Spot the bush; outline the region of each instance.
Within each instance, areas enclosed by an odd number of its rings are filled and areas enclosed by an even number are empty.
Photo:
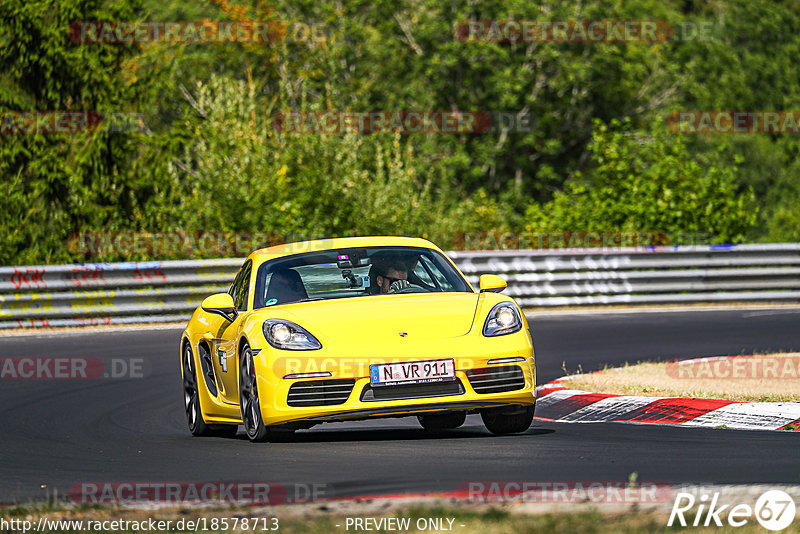
[[[688,152],[680,136],[669,132],[662,122],[655,122],[648,136],[630,131],[630,122],[612,121],[610,126],[597,121],[589,148],[594,165],[584,176],[579,174],[545,206],[531,205],[526,212],[526,230],[531,231],[639,231],[662,232],[668,235],[695,233],[710,236],[713,243],[740,243],[754,223],[757,213],[751,190],[738,191],[735,179],[736,169],[731,167],[703,166]]]
[[[281,84],[280,92],[271,99],[258,97],[250,83],[213,75],[207,83],[196,83],[191,104],[195,112],[187,116],[185,127],[193,140],[170,168],[172,196],[179,201],[177,222],[183,229],[198,231],[241,231],[300,236],[339,236],[361,234],[424,235],[439,222],[442,209],[432,197],[429,179],[419,172],[411,141],[392,134],[287,133],[278,131],[271,122],[277,110],[290,109],[288,84]],[[300,111],[313,111],[313,104],[304,104]]]

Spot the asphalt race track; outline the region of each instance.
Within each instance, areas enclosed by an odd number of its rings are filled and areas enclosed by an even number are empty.
[[[78,380],[0,380],[0,502],[26,501],[65,492],[78,482],[252,481],[327,485],[325,492],[343,496],[457,489],[468,481],[620,481],[637,471],[639,480],[678,483],[800,483],[800,432],[760,432],[613,424],[571,424],[536,421],[526,435],[491,437],[477,416],[469,417],[465,426],[442,437],[428,437],[412,418],[323,425],[297,434],[293,441],[251,445],[241,431],[237,439],[190,437],[182,406],[177,352],[180,330],[141,330],[0,337],[0,357],[75,356],[101,358],[143,358],[145,378]],[[544,316],[540,313],[530,317],[536,347],[539,384],[562,375],[562,367],[590,371],[609,364],[655,359],[748,353],[755,351],[800,350],[800,309],[779,309],[768,311],[739,310]]]

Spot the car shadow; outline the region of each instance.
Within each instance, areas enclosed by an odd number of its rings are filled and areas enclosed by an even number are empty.
[[[330,429],[316,428],[298,431],[292,434],[270,436],[269,443],[320,443],[345,442],[417,441],[422,440],[502,438],[508,437],[539,436],[555,433],[554,429],[539,428],[534,426],[524,433],[505,436],[494,435],[484,429],[473,427],[462,428],[436,433],[430,433],[421,428],[373,428],[359,429],[355,428],[339,429]],[[247,440],[246,434],[240,431],[235,439],[242,440]]]

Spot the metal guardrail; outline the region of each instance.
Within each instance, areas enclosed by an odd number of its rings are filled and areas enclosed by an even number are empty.
[[[664,247],[613,250],[453,252],[449,254],[472,283],[483,273],[494,273],[505,277],[509,285],[506,292],[524,307],[577,306],[628,304],[651,304],[748,301],[753,302],[800,301],[800,244],[784,244]]]
[[[643,249],[626,248],[611,250],[534,250],[455,252],[448,253],[473,285],[477,285],[480,274],[490,273],[502,275],[509,282],[506,292],[524,307],[534,307],[717,302],[757,302],[800,301],[800,244],[766,244],[761,245],[661,247]],[[185,321],[205,295],[226,290],[244,259],[83,264],[21,267],[0,267],[0,328],[76,326],[82,325]]]
[[[9,328],[76,326],[187,321],[191,313],[206,295],[227,290],[243,259],[232,259],[78,264],[45,266],[0,267],[0,329]]]

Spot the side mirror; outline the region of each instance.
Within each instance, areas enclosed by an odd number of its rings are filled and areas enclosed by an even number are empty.
[[[494,292],[498,293],[503,291],[507,286],[506,280],[496,275],[489,274],[485,274],[480,276],[479,284],[480,292]]]
[[[201,308],[206,312],[210,313],[214,313],[222,316],[229,321],[234,321],[238,315],[233,299],[228,293],[216,293],[204,299],[201,304]]]

